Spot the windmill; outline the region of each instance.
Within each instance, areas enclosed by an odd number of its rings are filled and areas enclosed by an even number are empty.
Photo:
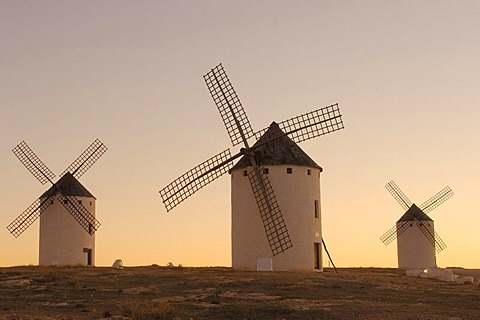
[[[446,248],[445,243],[435,231],[434,226],[434,222],[427,214],[454,195],[453,191],[447,186],[428,200],[419,206],[412,203],[394,182],[390,181],[386,186],[387,189],[397,201],[406,211],[393,227],[380,237],[381,241],[386,245],[390,244],[393,240],[397,239],[398,268],[406,269],[436,267],[436,253],[440,252]]]
[[[254,207],[254,214],[249,210],[245,225],[240,227],[236,221],[240,220],[235,203],[243,203],[243,195],[238,195],[233,182],[236,178],[232,170],[232,243],[232,264],[234,268],[252,269],[262,259],[274,259],[295,245],[304,253],[307,252],[309,268],[313,269],[314,255],[320,256],[315,263],[320,265],[317,269],[321,269],[321,259],[320,247],[316,245],[317,250],[313,255],[314,249],[313,237],[317,238],[317,244],[321,242],[321,229],[319,213],[319,200],[320,194],[319,179],[312,183],[318,186],[311,189],[316,191],[316,218],[311,214],[312,219],[317,219],[315,232],[311,231],[305,250],[300,244],[293,241],[286,224],[280,202],[276,196],[278,185],[273,186],[268,175],[272,176],[271,168],[264,165],[269,162],[265,160],[271,151],[286,150],[295,156],[289,157],[297,161],[295,154],[307,162],[305,172],[320,174],[321,168],[312,161],[296,144],[343,128],[342,118],[337,104],[332,105],[295,117],[277,124],[273,123],[269,128],[254,132],[240,101],[224,70],[220,63],[203,77],[217,107],[233,146],[243,145],[239,152],[232,156],[230,150],[226,149],[182,175],[160,191],[161,198],[168,212],[203,187],[232,169],[234,160],[244,157],[239,161],[245,164],[246,170],[240,169],[247,182],[239,193],[244,193],[250,208]],[[306,205],[313,212],[314,204],[313,200]],[[249,236],[235,236],[236,232],[242,228],[241,235],[245,233]],[[267,247],[268,251],[255,249],[261,242],[262,248]],[[258,140],[251,146],[248,141],[251,137]],[[248,253],[235,254],[241,248]],[[284,269],[295,269],[295,267],[285,265]],[[246,259],[250,262],[244,265],[241,259]],[[262,229],[262,236],[258,235],[257,229]],[[253,241],[252,245],[246,241],[247,237]],[[278,163],[280,167],[288,163]],[[235,257],[241,256],[240,260]]]
[[[7,227],[8,231],[15,237],[19,236],[35,221],[40,217],[39,265],[94,265],[95,253],[95,239],[94,234],[101,224],[95,217],[95,206],[96,198],[77,180],[107,151],[107,147],[97,138],[60,176],[57,182],[53,182],[55,175],[37,156],[24,141],[17,145],[12,151],[19,160],[32,174],[42,184],[49,182],[53,185],[46,191]]]

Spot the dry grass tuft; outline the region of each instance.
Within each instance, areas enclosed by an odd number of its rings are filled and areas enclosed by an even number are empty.
[[[122,315],[134,319],[142,320],[159,319],[172,319],[174,309],[172,305],[168,302],[150,301],[144,302],[130,302],[122,306]]]

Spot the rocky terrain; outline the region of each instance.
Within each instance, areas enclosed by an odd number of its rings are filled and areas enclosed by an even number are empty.
[[[250,272],[235,272],[228,268],[171,268],[151,266],[119,269],[79,267],[22,267],[0,268],[0,319],[226,319],[443,319],[447,320],[480,319],[480,285],[450,283],[429,279],[406,277],[405,272],[395,269],[354,268],[340,269],[338,274],[329,269],[322,273]],[[477,283],[480,276],[479,271],[460,269],[454,272],[474,276]]]

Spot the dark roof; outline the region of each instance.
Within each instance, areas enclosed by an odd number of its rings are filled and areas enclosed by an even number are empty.
[[[397,222],[412,221],[416,220],[421,221],[434,221],[413,203],[412,205],[405,213]]]
[[[62,190],[63,195],[66,196],[92,197],[95,198],[72,174],[67,172],[59,179],[55,185],[50,188],[39,197],[44,198],[55,194],[58,189]]]
[[[264,165],[294,165],[318,168],[322,171],[322,168],[312,159],[294,142],[280,129],[277,123],[273,122],[268,129],[253,146],[252,149],[259,145],[259,147],[254,150],[255,157],[257,164]],[[236,170],[241,168],[245,168],[251,165],[249,158],[244,155],[234,166],[230,171]],[[274,138],[278,138],[270,142],[264,143]]]

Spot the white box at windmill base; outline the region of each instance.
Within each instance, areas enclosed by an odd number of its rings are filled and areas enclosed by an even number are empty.
[[[273,271],[273,265],[272,258],[258,258],[257,261],[257,271]]]

